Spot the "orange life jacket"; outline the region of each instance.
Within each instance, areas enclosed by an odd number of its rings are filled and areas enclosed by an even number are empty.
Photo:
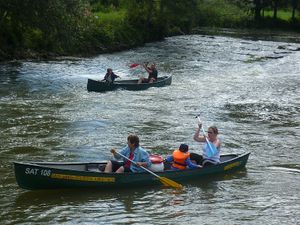
[[[173,157],[173,162],[172,166],[181,170],[187,169],[186,168],[187,164],[186,166],[185,160],[190,157],[190,153],[189,152],[183,153],[185,152],[181,152],[178,148],[178,150],[175,150],[172,155]]]

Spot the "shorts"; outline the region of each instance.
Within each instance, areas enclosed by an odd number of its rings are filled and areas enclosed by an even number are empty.
[[[124,164],[125,163],[114,160],[111,160],[112,166],[112,171],[115,172],[122,166],[124,166]],[[129,167],[124,167],[124,172],[132,172]]]
[[[142,83],[149,83],[149,82],[151,78],[150,79],[146,78],[143,78]],[[152,82],[155,82],[157,80],[154,78],[153,77],[154,81]]]

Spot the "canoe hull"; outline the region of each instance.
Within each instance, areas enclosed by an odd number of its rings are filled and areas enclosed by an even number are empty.
[[[100,166],[104,166],[105,162],[99,163],[94,162],[88,163],[28,163],[14,162],[15,175],[18,185],[22,188],[31,190],[42,189],[75,188],[96,188],[100,190],[106,190],[110,188],[126,188],[153,185],[161,185],[160,181],[155,177],[148,173],[126,173],[122,174],[110,173],[103,173],[96,169]],[[222,156],[229,158],[218,165],[199,169],[179,171],[166,171],[157,173],[159,176],[166,177],[180,183],[185,181],[194,180],[208,175],[228,173],[244,168],[247,162],[250,153],[246,153],[241,155],[226,155]]]
[[[172,81],[172,76],[165,76],[163,77],[159,77],[157,81],[158,82],[150,83],[146,83],[138,84],[138,80],[137,79],[131,80],[126,80],[116,81],[113,83],[104,82],[91,79],[88,79],[87,88],[88,91],[101,92],[112,91],[118,89],[122,89],[134,91],[143,90],[145,90],[151,87],[161,87],[169,85],[171,85]]]

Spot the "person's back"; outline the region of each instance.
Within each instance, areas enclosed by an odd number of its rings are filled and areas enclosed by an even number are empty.
[[[150,68],[149,73],[148,80],[151,81],[149,80],[154,79],[154,81],[156,81],[158,76],[158,72],[155,66],[155,64],[152,64]]]
[[[190,168],[195,169],[193,168],[198,168],[202,167],[191,162],[190,158],[190,154],[188,151],[188,145],[184,144],[181,144],[179,148],[180,149],[174,150],[172,156],[168,156],[166,159],[167,162],[169,162],[173,161],[172,166],[171,168],[175,170],[182,170],[186,169],[187,165]]]

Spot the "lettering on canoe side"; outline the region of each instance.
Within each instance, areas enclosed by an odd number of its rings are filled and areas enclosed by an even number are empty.
[[[49,177],[51,174],[51,170],[47,169],[30,168],[25,168],[25,174],[28,175],[33,175],[37,176],[38,175],[45,176]]]
[[[241,164],[241,162],[236,162],[232,163],[224,167],[224,170],[228,170],[233,168],[236,167],[240,166]]]
[[[62,174],[52,173],[50,177],[54,179],[58,179],[73,180],[82,181],[99,182],[110,182],[114,183],[115,182],[115,178],[113,177],[94,177],[86,176],[70,175]]]

